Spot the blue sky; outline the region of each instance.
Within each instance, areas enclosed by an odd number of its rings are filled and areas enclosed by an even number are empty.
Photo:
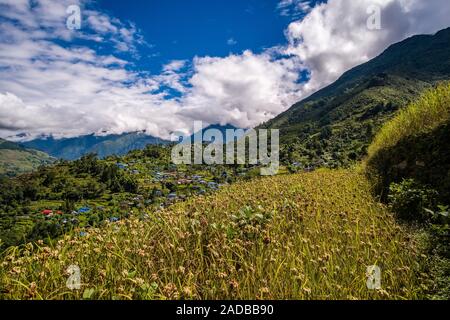
[[[159,72],[162,65],[174,60],[183,59],[190,60],[196,56],[226,56],[230,53],[239,53],[250,48],[255,52],[260,52],[266,48],[285,43],[284,30],[293,19],[288,16],[282,16],[277,13],[278,0],[239,0],[223,1],[219,0],[173,1],[162,0],[142,1],[138,0],[124,1],[111,1],[103,0],[98,3],[98,8],[106,11],[124,21],[132,21],[140,28],[145,39],[155,47],[151,48],[141,48],[141,53],[144,58],[140,62],[144,68]]]
[[[0,137],[14,138],[20,133],[28,139],[43,135],[52,135],[57,138],[104,132],[119,133],[143,130],[152,135],[168,139],[173,131],[191,133],[194,121],[202,121],[204,125],[217,124],[251,128],[280,114],[295,103],[334,81],[344,72],[378,55],[390,45],[414,34],[432,33],[449,26],[450,4],[449,0],[432,0],[433,6],[422,0],[332,0],[325,1],[301,0],[198,0],[192,1],[170,0],[0,0]],[[72,4],[81,8],[82,25],[80,30],[67,29],[68,9]],[[381,28],[376,30],[367,28],[367,20],[373,16],[374,4],[377,19],[381,20]]]

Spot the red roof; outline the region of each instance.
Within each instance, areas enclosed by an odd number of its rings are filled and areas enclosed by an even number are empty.
[[[53,211],[51,210],[42,210],[42,214],[47,215],[49,215],[53,213]]]

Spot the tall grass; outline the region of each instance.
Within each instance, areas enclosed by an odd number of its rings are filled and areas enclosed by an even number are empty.
[[[418,276],[420,258],[416,244],[407,231],[398,225],[387,209],[372,199],[369,184],[364,176],[348,170],[321,170],[313,173],[265,178],[233,185],[213,195],[193,199],[156,213],[149,212],[148,220],[130,219],[99,229],[90,229],[81,237],[78,232],[69,235],[49,246],[39,244],[10,248],[3,255],[0,265],[0,297],[6,299],[251,299],[420,299],[422,278]],[[369,290],[366,285],[366,267],[377,264],[382,270],[382,290]],[[71,264],[80,266],[82,285],[81,290],[70,290],[66,287],[67,269]]]
[[[450,121],[450,83],[447,82],[425,92],[420,99],[401,111],[396,117],[384,125],[375,138],[368,150],[368,155],[369,161],[377,155],[381,151],[395,146],[398,142],[407,137],[430,132],[444,123]]]

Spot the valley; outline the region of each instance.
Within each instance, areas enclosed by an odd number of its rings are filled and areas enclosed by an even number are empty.
[[[407,300],[430,299],[448,300],[450,296],[449,219],[450,162],[449,147],[450,103],[450,28],[433,35],[416,36],[391,46],[380,56],[347,72],[338,80],[258,128],[280,130],[280,170],[276,176],[262,177],[259,166],[246,163],[233,165],[175,164],[171,160],[172,144],[140,134],[125,134],[112,142],[96,136],[42,141],[20,145],[1,140],[0,147],[43,157],[0,178],[0,299],[149,300],[183,299],[188,300]],[[79,270],[80,282],[77,290],[66,286],[74,270]],[[375,288],[370,286],[371,270],[380,270],[381,284]],[[60,161],[23,146],[45,148]]]

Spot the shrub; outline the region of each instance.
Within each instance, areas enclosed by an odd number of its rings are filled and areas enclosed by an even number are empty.
[[[450,139],[448,139],[450,132],[450,83],[444,83],[435,88],[424,93],[420,99],[403,110],[393,119],[384,125],[375,138],[368,150],[368,157],[366,161],[366,172],[370,176],[376,192],[383,200],[387,200],[386,196],[392,183],[398,183],[405,179],[413,179],[423,185],[429,185],[440,193],[440,202],[446,204],[450,196]]]
[[[388,197],[392,210],[402,219],[408,220],[423,221],[428,220],[430,217],[426,208],[433,208],[435,205],[436,199],[438,195],[437,191],[421,185],[412,179],[407,179],[399,183],[395,183],[391,184]]]

